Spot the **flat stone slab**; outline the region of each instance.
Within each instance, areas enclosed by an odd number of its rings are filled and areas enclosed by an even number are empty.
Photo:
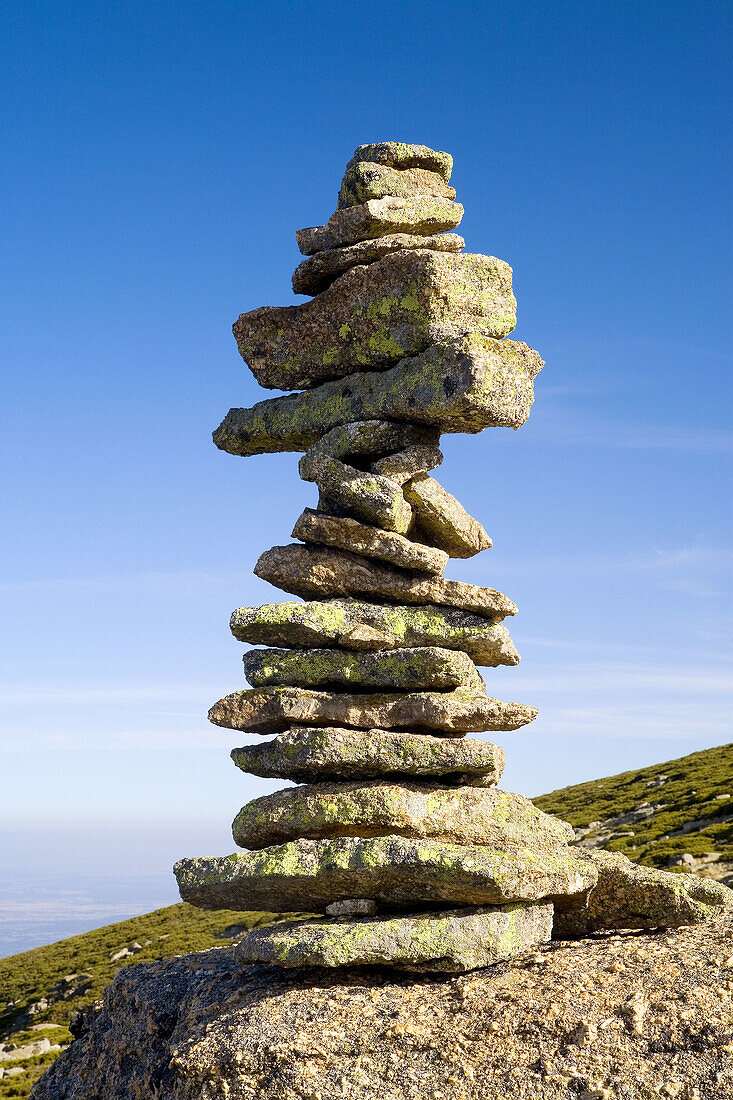
[[[465,651],[478,666],[517,665],[520,659],[506,627],[482,616],[452,608],[374,604],[350,599],[299,602],[291,601],[236,609],[230,619],[230,629],[238,640],[255,645],[310,647],[339,646],[360,651],[431,645]]]
[[[592,933],[623,929],[666,928],[690,925],[708,920],[718,912],[733,907],[733,890],[715,881],[691,874],[670,872],[634,863],[621,853],[595,849],[576,849],[597,873],[597,884],[588,897],[578,896],[571,904],[566,901],[559,902],[554,933],[556,939],[581,938]]]
[[[394,477],[401,484],[420,473],[424,473],[440,465],[444,459],[439,447],[440,434],[435,428],[414,424],[381,420],[354,421],[331,429],[309,448],[300,463],[301,476],[306,476],[308,464],[325,455],[353,465],[355,459],[360,459],[362,471],[367,467],[374,473]]]
[[[460,502],[426,473],[417,475],[403,485],[404,498],[412,505],[419,528],[429,541],[455,558],[468,558],[492,546],[492,542],[482,525],[468,513]]]
[[[292,287],[294,293],[315,295],[326,289],[345,271],[354,266],[372,263],[393,252],[411,249],[423,249],[459,253],[465,246],[465,240],[459,234],[447,233],[424,236],[402,233],[394,233],[339,248],[316,253],[304,259],[293,272]]]
[[[498,621],[517,612],[516,605],[506,596],[494,589],[476,586],[464,582],[412,573],[344,551],[326,547],[292,544],[282,547],[274,547],[260,555],[254,569],[255,575],[284,590],[305,598],[316,597],[364,596],[417,604],[434,604],[467,610]]]
[[[300,461],[299,470],[302,480],[316,483],[323,497],[354,513],[359,517],[386,530],[404,534],[409,528],[413,515],[411,505],[405,500],[400,482],[383,475],[361,471],[337,459],[321,453],[313,455],[309,452]]]
[[[423,196],[455,200],[456,196],[455,189],[447,184],[439,173],[416,167],[399,169],[374,162],[359,161],[347,168],[341,183],[337,204],[338,209],[359,205],[370,200],[390,196],[410,199]]]
[[[259,797],[246,804],[235,817],[232,828],[234,842],[242,848],[259,849],[303,838],[320,839],[348,836],[364,837],[398,835],[415,838],[435,838],[449,843],[486,846],[498,850],[520,847],[550,847],[567,844],[574,834],[572,826],[539,810],[528,798],[495,788],[447,787],[434,783],[375,782],[319,784],[288,788]]]
[[[240,851],[225,857],[185,858],[173,867],[182,899],[203,909],[263,910],[270,912],[323,912],[328,904],[349,897],[367,897],[391,909],[431,905],[436,902],[454,905],[500,905],[515,901],[532,901],[588,891],[598,876],[592,864],[579,858],[576,850],[562,845],[550,850],[527,848],[504,852],[477,846],[462,846],[431,840],[387,836],[374,838],[342,838],[334,840],[300,840],[259,851]]]
[[[514,905],[386,917],[361,917],[337,920],[325,918],[277,923],[248,931],[235,947],[235,958],[242,964],[260,962],[285,967],[310,966],[334,967],[368,965],[381,965],[414,972],[460,973],[485,967],[516,956],[551,939],[553,904],[540,902],[528,905]]]
[[[440,779],[440,783],[486,787],[495,785],[503,773],[505,762],[505,750],[491,742],[467,738],[446,739],[425,733],[309,727],[293,727],[264,743],[233,749],[231,759],[243,771],[266,778],[284,778],[300,783],[314,783],[376,778],[409,778]]]
[[[332,428],[354,420],[391,419],[434,426],[444,433],[476,433],[488,427],[520,427],[528,418],[533,400],[533,379],[544,364],[538,354],[521,341],[498,340],[473,334],[431,347],[385,371],[352,374],[349,378],[329,382],[309,391],[272,398],[245,409],[231,409],[212,437],[217,448],[241,456],[288,451],[305,451]]]
[[[297,230],[295,234],[300,253],[308,255],[403,231],[426,236],[454,229],[459,225],[463,215],[463,207],[458,203],[441,197],[415,196],[410,198],[390,197],[370,200],[360,205],[336,210],[326,225]]]
[[[348,687],[397,689],[403,691],[447,690],[459,686],[471,687],[480,691],[485,690],[484,682],[470,658],[464,652],[436,647],[416,647],[362,652],[337,648],[280,649],[276,648],[254,649],[245,654],[243,660],[246,680],[254,687],[273,685],[335,688],[338,684]]]
[[[389,141],[362,145],[357,148],[347,165],[346,172],[357,163],[364,161],[381,164],[400,169],[406,169],[415,167],[438,173],[446,183],[450,181],[453,164],[453,157],[447,152],[433,150],[424,145],[408,144]]]
[[[208,716],[212,723],[227,728],[260,734],[279,733],[294,724],[372,728],[412,728],[428,729],[446,736],[460,736],[465,732],[511,731],[533,721],[537,714],[536,708],[513,702],[501,702],[475,690],[459,688],[444,692],[384,693],[351,694],[290,687],[266,687],[232,693],[218,701],[210,710]]]
[[[400,568],[426,573],[436,576],[441,575],[449,558],[448,554],[440,549],[414,542],[399,533],[385,530],[358,521],[349,517],[332,516],[322,512],[306,509],[297,520],[292,532],[292,536],[303,541],[350,551],[359,555],[380,560]]]
[[[493,257],[422,250],[401,250],[365,266],[353,267],[313,300],[292,306],[264,306],[240,316],[233,328],[239,351],[261,386],[286,390],[306,388],[365,369],[387,366],[426,349],[429,345],[471,332],[502,340],[516,325],[516,301],[512,292],[512,271],[508,264]]]

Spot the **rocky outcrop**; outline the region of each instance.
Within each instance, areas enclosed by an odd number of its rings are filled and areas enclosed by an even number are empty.
[[[572,942],[544,944],[491,967],[452,977],[406,973],[380,967],[284,969],[267,965],[241,965],[230,947],[120,970],[101,1003],[76,1024],[77,1039],[34,1088],[33,1100],[219,1100],[293,1100],[342,1098],[346,1100],[600,1100],[727,1100],[733,1093],[733,915],[691,928],[652,935],[607,934]],[[309,934],[312,950],[329,950]]]

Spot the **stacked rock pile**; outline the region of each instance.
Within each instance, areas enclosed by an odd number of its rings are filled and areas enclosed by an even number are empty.
[[[231,411],[213,435],[218,448],[242,456],[281,451],[303,452],[299,475],[319,488],[318,507],[304,510],[291,532],[298,542],[262,553],[254,573],[301,600],[235,610],[230,625],[235,638],[256,646],[243,657],[248,688],[221,699],[209,712],[212,723],[236,730],[274,736],[273,740],[233,750],[234,763],[246,772],[299,784],[248,802],[233,820],[234,841],[245,851],[223,858],[183,859],[175,866],[182,898],[204,908],[318,912],[326,916],[256,928],[238,944],[239,959],[286,965],[380,963],[415,969],[458,971],[487,965],[551,938],[554,910],[566,911],[574,932],[589,926],[588,896],[600,873],[594,855],[571,847],[572,827],[538,810],[527,798],[496,789],[505,761],[501,747],[465,734],[514,730],[535,719],[534,707],[490,698],[477,666],[515,665],[520,660],[503,620],[518,610],[502,592],[443,577],[449,557],[468,558],[492,546],[484,527],[429,473],[441,464],[440,434],[524,424],[533,399],[532,381],[544,363],[526,344],[506,339],[516,324],[510,267],[501,260],[462,252],[464,240],[454,233],[463,212],[449,183],[453,159],[425,147],[387,142],[358,148],[343,177],[336,210],[326,225],[295,233],[304,258],[293,274],[294,291],[315,296],[303,305],[260,308],[240,316],[233,328],[240,352],[261,386],[302,391]]]

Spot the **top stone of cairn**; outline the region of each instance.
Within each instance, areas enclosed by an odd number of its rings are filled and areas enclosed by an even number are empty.
[[[450,180],[453,164],[453,157],[447,152],[433,150],[426,146],[389,141],[380,143],[360,145],[355,151],[346,168],[346,173],[357,164],[365,161],[399,169],[419,168],[439,174],[447,184]]]

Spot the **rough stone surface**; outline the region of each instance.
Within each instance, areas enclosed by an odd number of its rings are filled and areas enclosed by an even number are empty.
[[[492,542],[480,522],[470,516],[461,503],[441,486],[435,479],[426,474],[418,474],[403,485],[404,498],[413,506],[417,522],[429,541],[455,558],[468,558],[490,547]]]
[[[312,783],[377,778],[410,778],[439,779],[441,784],[492,786],[502,777],[506,755],[501,747],[486,741],[467,738],[447,739],[423,733],[312,727],[292,727],[268,742],[234,749],[231,754],[233,762],[244,771],[263,777],[289,779],[299,783]]]
[[[347,378],[326,383],[312,390],[265,400],[248,409],[232,409],[212,435],[218,449],[242,456],[285,451],[305,451],[329,429],[355,420],[391,419],[431,425],[446,433],[476,433],[488,427],[520,427],[528,418],[533,400],[533,379],[544,364],[538,354],[522,342],[506,340],[500,341],[473,334],[434,346],[388,370],[354,374]]]
[[[393,142],[383,142],[374,144],[366,144],[358,147],[347,165],[346,172],[358,163],[365,161],[400,169],[419,168],[439,174],[447,184],[450,180],[453,164],[453,157],[447,152],[431,150],[428,146]]]
[[[248,732],[264,734],[281,732],[293,724],[371,728],[425,728],[447,736],[459,736],[466,732],[510,731],[533,721],[537,714],[536,708],[513,702],[500,702],[475,689],[456,688],[447,692],[379,693],[350,694],[289,687],[267,687],[232,693],[217,702],[209,711],[209,720],[216,725]]]
[[[566,845],[573,835],[572,826],[539,810],[525,797],[493,788],[447,787],[433,783],[377,782],[319,784],[289,788],[259,797],[243,806],[233,822],[233,839],[239,847],[258,849],[302,838],[317,839],[345,836],[365,837],[395,835],[417,838],[433,838],[456,844],[486,846],[499,850]]]
[[[325,433],[309,448],[305,457],[314,457],[322,454],[343,460],[364,459],[370,462],[385,458],[393,458],[406,451],[419,447],[438,455],[437,466],[443,459],[438,449],[439,434],[434,428],[397,421],[381,420],[359,420],[335,427]]]
[[[361,204],[370,200],[392,196],[409,199],[420,196],[429,196],[452,200],[456,198],[455,189],[449,186],[440,174],[421,168],[398,169],[369,161],[359,161],[347,169],[344,175],[339,192],[337,206],[340,209]]]
[[[465,246],[465,240],[457,234],[448,233],[426,236],[412,234],[396,233],[364,241],[340,248],[319,252],[304,259],[296,268],[292,277],[292,288],[294,293],[315,295],[326,289],[341,274],[353,266],[373,263],[389,253],[409,249],[423,249],[459,253]]]
[[[326,454],[313,454],[309,451],[299,462],[299,471],[302,479],[317,484],[320,492],[327,499],[354,513],[359,517],[386,530],[404,534],[409,528],[412,518],[412,508],[404,498],[401,483],[385,475],[361,471]]]
[[[417,196],[412,198],[388,197],[370,200],[360,205],[336,210],[325,225],[298,230],[295,235],[301,254],[310,255],[326,250],[338,248],[365,240],[402,232],[428,236],[457,228],[463,216],[463,207],[458,203],[444,198]]]
[[[518,664],[520,657],[505,626],[481,616],[451,608],[373,604],[350,599],[329,601],[287,602],[240,608],[233,612],[230,622],[231,631],[237,639],[255,645],[298,647],[335,645],[356,650],[371,650],[428,645],[464,650],[477,665],[492,667]]]
[[[105,994],[103,1007],[91,1010],[83,1032],[35,1087],[34,1100],[129,1100],[133,1097],[173,1100],[208,1100],[226,1094],[230,1100],[301,1100],[318,1095],[324,1100],[545,1100],[657,1100],[727,1100],[733,1093],[733,918],[732,914],[693,928],[660,934],[607,935],[578,942],[545,945],[514,961],[454,978],[409,975],[377,968],[287,970],[253,965],[242,969],[229,947],[120,970]]]
[[[362,145],[357,148],[347,165],[347,171],[362,161],[390,166],[399,169],[420,168],[439,174],[447,184],[450,180],[453,164],[453,157],[447,152],[433,150],[426,146],[389,141]]]
[[[300,911],[323,912],[328,904],[347,897],[372,897],[381,908],[396,909],[430,905],[436,902],[463,905],[503,904],[514,901],[534,901],[556,895],[577,893],[590,889],[597,873],[588,862],[579,860],[576,850],[558,844],[551,849],[521,848],[505,852],[483,847],[455,845],[435,840],[385,836],[365,839],[353,837],[330,840],[300,840],[258,851],[238,852],[228,856],[181,859],[174,868],[182,899],[199,907],[292,912]]]
[[[333,516],[306,508],[297,521],[291,535],[303,541],[346,550],[367,557],[385,561],[400,568],[422,572],[437,576],[441,575],[448,560],[448,554],[439,549],[413,542],[399,533],[383,530],[348,517]]]
[[[402,691],[420,691],[430,689],[446,690],[460,685],[483,690],[485,685],[473,662],[464,652],[434,647],[415,647],[368,652],[334,648],[324,649],[253,649],[243,657],[246,680],[254,687],[272,685],[334,688],[338,685],[398,689]]]
[[[343,551],[325,547],[292,544],[282,547],[274,547],[260,555],[254,571],[257,576],[288,592],[307,598],[314,597],[365,596],[418,604],[433,604],[459,608],[499,620],[516,613],[516,605],[498,590],[443,578],[411,573]]]
[[[235,958],[242,963],[262,962],[284,967],[308,966],[329,967],[361,965],[380,965],[416,972],[461,973],[511,958],[551,939],[553,907],[545,902],[529,905],[517,905],[381,918],[377,917],[336,921],[324,918],[274,924],[247,932],[235,948]]]
[[[511,289],[512,271],[508,264],[493,257],[422,250],[404,250],[391,253],[369,265],[353,267],[313,300],[292,306],[264,306],[241,315],[232,327],[239,350],[258,382],[267,388],[303,389],[368,368],[387,367],[432,345],[470,332],[501,339],[516,326],[516,302]]]
[[[577,849],[598,872],[598,881],[588,898],[559,902],[555,933],[558,938],[578,938],[589,933],[620,929],[666,928],[692,924],[709,919],[717,910],[733,906],[733,890],[715,881],[690,874],[669,872],[636,864],[619,852],[609,852],[602,849]]]
[[[344,899],[326,906],[326,915],[332,917],[363,916],[373,916],[376,912],[376,903],[371,899]]]
[[[398,480],[400,484],[419,473],[423,473],[440,465],[444,459],[439,447],[440,434],[435,428],[401,422],[378,420],[354,421],[332,428],[308,449],[300,464],[301,477],[310,463],[322,456],[326,456],[353,463],[357,460],[376,474],[387,475]]]

